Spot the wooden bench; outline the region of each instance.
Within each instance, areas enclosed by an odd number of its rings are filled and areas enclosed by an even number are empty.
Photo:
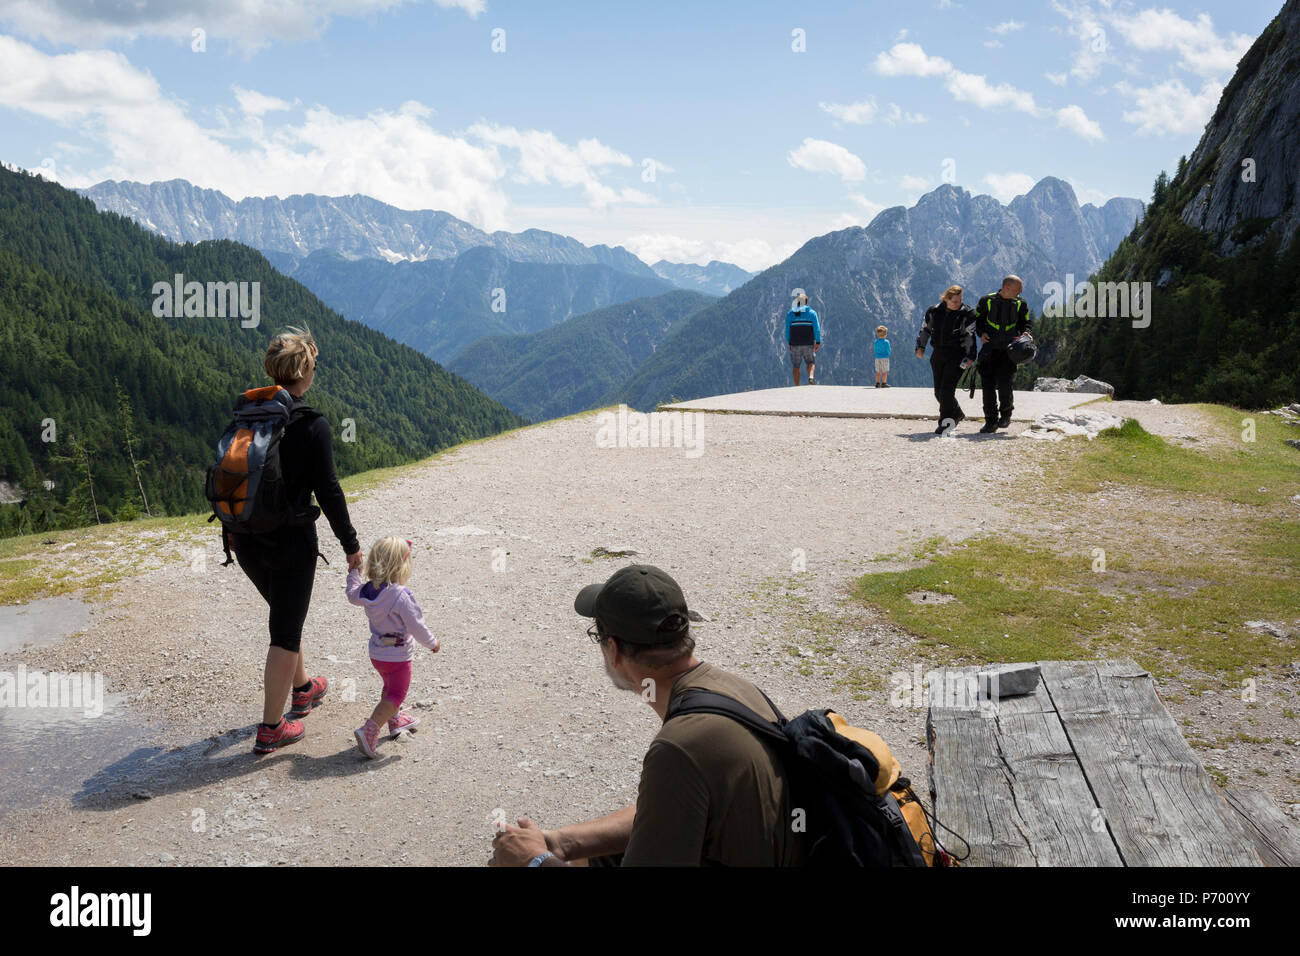
[[[994,703],[986,692],[973,699],[968,691],[984,687],[990,667],[952,668],[931,672],[927,733],[931,762],[931,795],[935,817],[964,837],[971,847],[966,866],[1247,866],[1300,864],[1300,828],[1275,807],[1267,795],[1255,790],[1221,791],[1213,782],[1158,697],[1152,677],[1130,659],[1081,662],[1050,661],[1015,666],[1001,681],[1007,689]],[[1031,692],[1005,697],[1015,679],[1032,678],[1034,666],[1040,676]],[[938,828],[936,835],[953,852],[962,852],[961,842]]]

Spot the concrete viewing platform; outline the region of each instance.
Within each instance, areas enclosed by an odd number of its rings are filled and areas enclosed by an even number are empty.
[[[671,410],[745,414],[862,418],[937,419],[938,404],[931,388],[899,387],[880,389],[869,386],[789,386],[715,396],[659,406],[660,411]],[[1031,422],[1046,413],[1063,412],[1103,397],[1093,393],[1074,393],[1015,391],[1013,421]],[[957,397],[968,420],[982,419],[982,401],[978,389],[974,398],[969,398],[967,390],[958,390]]]

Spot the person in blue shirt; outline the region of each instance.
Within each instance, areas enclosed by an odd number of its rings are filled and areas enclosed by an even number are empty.
[[[875,388],[889,388],[887,380],[890,365],[891,345],[887,337],[887,328],[882,325],[876,328],[876,338],[874,342],[875,370]]]
[[[785,320],[785,333],[789,353],[793,367],[793,382],[795,386],[800,385],[800,373],[801,365],[806,364],[808,371],[808,385],[815,385],[815,354],[820,349],[822,335],[817,313],[808,306],[808,295],[801,290],[796,290],[794,303]]]

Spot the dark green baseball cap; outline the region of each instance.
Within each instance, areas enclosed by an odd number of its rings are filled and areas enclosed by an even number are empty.
[[[616,571],[605,583],[588,585],[578,593],[573,606],[579,615],[598,619],[604,633],[630,643],[649,645],[670,643],[679,639],[688,627],[689,613],[683,593],[673,578],[659,568],[648,565],[631,565]],[[673,616],[681,618],[680,627],[659,630]]]

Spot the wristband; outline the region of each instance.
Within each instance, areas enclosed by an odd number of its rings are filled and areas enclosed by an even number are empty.
[[[554,856],[553,852],[546,851],[531,859],[527,865],[529,867],[541,867],[544,861]]]

